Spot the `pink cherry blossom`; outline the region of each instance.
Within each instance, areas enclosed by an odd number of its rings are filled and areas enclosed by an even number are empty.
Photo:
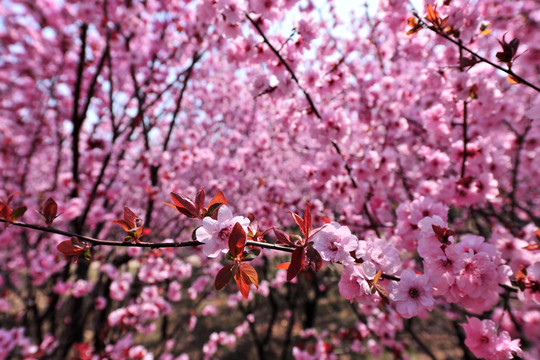
[[[345,265],[351,265],[354,261],[353,257],[349,254],[358,247],[358,239],[353,235],[348,227],[339,225],[340,224],[334,222],[324,225],[322,229],[311,238],[313,242],[313,246],[320,254],[324,261],[339,262]]]
[[[390,293],[390,297],[393,301],[399,314],[407,319],[417,315],[422,311],[431,311],[434,305],[434,300],[431,291],[432,287],[427,276],[422,274],[415,274],[411,269],[406,269],[401,274],[400,281],[395,290]]]
[[[501,331],[498,336],[496,325],[492,320],[482,320],[473,317],[471,318],[467,317],[468,322],[462,325],[465,331],[466,336],[465,343],[474,355],[480,358],[493,359],[512,359],[516,355],[521,356],[521,351],[519,347],[519,340],[511,340],[510,335],[505,331]]]
[[[232,211],[226,206],[222,206],[219,210],[217,220],[215,220],[209,217],[204,218],[201,227],[197,229],[196,234],[197,240],[204,243],[202,248],[205,255],[212,258],[216,257],[221,253],[226,253],[228,250],[228,244],[229,236],[235,224],[239,222],[246,232],[249,224],[249,219],[241,216],[233,216]]]

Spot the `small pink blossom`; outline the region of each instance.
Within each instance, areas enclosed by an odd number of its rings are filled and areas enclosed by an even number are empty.
[[[427,276],[422,274],[415,274],[411,269],[406,269],[401,274],[401,279],[395,290],[390,293],[390,298],[395,302],[398,313],[405,318],[410,318],[419,314],[424,309],[430,311],[434,305],[434,300],[431,291],[432,287]]]
[[[521,350],[519,347],[519,340],[511,340],[510,336],[507,331],[502,331],[497,337],[497,325],[491,319],[481,320],[475,317],[471,318],[467,317],[467,324],[462,324],[466,335],[465,343],[467,346],[476,357],[490,359],[511,359],[516,355],[521,356]]]
[[[340,293],[342,296],[351,302],[355,300],[362,304],[380,301],[380,297],[378,293],[372,294],[371,293],[370,285],[368,284],[367,279],[372,279],[377,272],[376,267],[371,261],[365,261],[361,264],[348,266],[344,268],[338,285]]]
[[[82,297],[89,293],[92,289],[93,287],[91,283],[85,280],[81,279],[79,279],[73,284],[72,291],[72,295],[75,297]]]
[[[354,263],[354,259],[349,253],[358,247],[358,240],[356,236],[352,235],[350,229],[335,222],[331,223],[327,224],[317,233],[312,238],[314,243],[313,247],[319,252],[324,261],[339,262],[345,265],[350,265]]]

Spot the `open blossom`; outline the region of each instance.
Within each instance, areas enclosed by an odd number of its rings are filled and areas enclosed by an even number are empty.
[[[355,250],[358,246],[358,239],[353,235],[348,227],[347,227],[334,222],[327,224],[316,234],[312,238],[314,243],[313,247],[319,252],[324,260],[334,262],[339,262],[345,265],[353,264],[354,260],[350,254],[350,252]]]
[[[472,251],[461,255],[456,264],[456,268],[459,272],[456,281],[458,288],[464,293],[473,298],[477,298],[484,295],[489,291],[496,291],[498,288],[498,278],[496,265],[492,262],[487,254],[483,252],[474,255]]]
[[[402,272],[400,281],[395,290],[390,293],[390,298],[395,302],[398,313],[405,318],[410,318],[417,315],[422,309],[431,310],[434,304],[434,300],[431,291],[432,287],[427,276],[422,274],[415,274],[411,269],[407,269]]]
[[[401,261],[399,253],[393,244],[382,239],[378,238],[368,238],[367,240],[359,243],[359,247],[356,250],[356,256],[364,260],[369,260],[376,264],[381,271],[387,274],[394,274],[400,269]]]
[[[221,253],[226,253],[228,250],[228,240],[233,227],[238,221],[247,233],[247,227],[249,224],[249,219],[241,216],[233,216],[232,211],[226,206],[222,206],[219,210],[217,220],[215,220],[210,217],[205,217],[202,222],[202,226],[197,229],[196,234],[197,240],[204,243],[202,247],[203,253],[210,258],[215,258]]]
[[[380,297],[377,293],[371,294],[371,289],[367,279],[371,279],[375,276],[377,271],[375,264],[369,261],[364,261],[363,263],[355,265],[346,266],[343,271],[338,285],[340,293],[342,296],[351,302],[355,300],[362,304],[380,301]]]
[[[488,359],[511,359],[516,355],[521,356],[521,350],[519,346],[519,340],[511,340],[509,332],[503,331],[497,336],[497,325],[491,320],[482,320],[474,318],[467,318],[467,324],[462,324],[466,335],[465,343],[467,346],[476,357]]]

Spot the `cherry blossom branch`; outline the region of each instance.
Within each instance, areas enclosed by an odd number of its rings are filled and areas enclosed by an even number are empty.
[[[51,227],[47,227],[38,225],[19,222],[14,223],[0,218],[0,222],[20,227],[51,233],[57,234],[69,237],[74,237],[87,242],[93,245],[100,246],[98,245],[109,246],[127,247],[158,248],[168,248],[191,247],[203,245],[204,243],[198,241],[174,242],[153,243],[145,242],[136,243],[111,241],[99,239],[92,237],[66,231]],[[246,242],[246,246],[252,246],[293,253],[294,249],[295,248],[282,246],[274,244],[248,240]]]
[[[75,85],[73,93],[73,101],[72,118],[73,128],[72,151],[72,171],[74,186],[71,193],[71,197],[77,197],[78,193],[78,186],[80,185],[79,172],[79,145],[80,131],[79,104],[83,78],[84,65],[86,61],[86,44],[88,24],[84,23],[80,27],[81,32],[80,37],[81,45]]]
[[[468,140],[468,131],[467,110],[468,103],[467,101],[463,101],[463,125],[462,123],[463,129],[463,155],[460,174],[460,178],[464,178],[465,177],[466,167],[467,151]]]
[[[57,234],[69,237],[74,237],[94,245],[126,247],[133,247],[150,248],[154,249],[159,248],[170,248],[193,247],[204,245],[204,243],[195,240],[183,242],[166,242],[160,243],[138,242],[139,243],[110,241],[100,239],[62,230],[55,228],[19,222],[11,222],[4,219],[0,219],[3,223],[44,232]],[[248,240],[244,245],[292,253],[296,249],[293,247],[288,247],[274,244]],[[382,273],[380,278],[396,281],[400,281],[400,277],[393,275]],[[503,284],[499,284],[500,287],[512,292],[518,292],[518,289],[508,285]]]
[[[163,151],[167,150],[170,139],[172,135],[173,130],[175,126],[177,117],[179,112],[180,112],[182,100],[194,67],[199,60],[201,59],[203,54],[196,51],[193,55],[191,63],[187,69],[182,73],[185,73],[183,82],[181,90],[177,100],[175,108],[173,112],[171,123],[168,130],[163,146]]]
[[[523,132],[524,133],[520,133],[505,119],[504,122],[516,136],[517,147],[512,172],[512,188],[510,193],[511,205],[511,212],[512,220],[516,220],[517,218],[515,210],[517,203],[516,195],[518,184],[518,177],[519,169],[521,161],[521,154],[526,137],[531,128],[531,122],[529,122]]]
[[[322,117],[320,113],[317,109],[311,97],[307,92],[300,84],[298,79],[293,70],[290,66],[281,55],[277,49],[272,45],[256,21],[254,20],[246,13],[245,16],[252,24],[263,39],[264,43],[266,43],[272,51],[278,58],[285,67],[291,76],[291,77],[303,93],[310,106],[311,109],[317,118],[322,119]]]
[[[423,21],[419,19],[418,23],[423,25],[426,28],[434,32],[438,35],[453,43],[463,50],[467,52],[480,61],[486,63],[499,70],[509,75],[519,82],[533,89],[538,92],[540,92],[540,88],[529,82],[523,78],[516,74],[510,69],[506,69],[499,65],[491,61],[475,52],[464,45],[459,41],[453,39],[449,36],[440,31],[436,28],[428,25]]]
[[[254,20],[246,13],[246,18],[251,22],[258,32],[263,38],[264,43],[266,43],[272,51],[278,58],[288,71],[294,81],[303,93],[307,100],[313,113],[314,113],[317,118],[322,120],[322,116],[316,107],[310,95],[300,84],[298,79],[293,70],[287,62],[281,55],[279,52],[270,42],[256,21]],[[340,148],[336,142],[332,140],[332,144],[337,153],[342,157],[345,163],[345,168],[352,183],[353,187],[357,190],[358,186],[356,181],[352,175],[352,171],[350,167],[346,162]],[[365,202],[363,209],[373,229],[380,238],[378,227]]]

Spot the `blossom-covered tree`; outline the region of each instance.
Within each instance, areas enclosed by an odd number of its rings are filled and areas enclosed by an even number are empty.
[[[332,2],[281,0],[95,0],[5,0],[0,7],[0,220],[4,225],[0,233],[0,358],[171,359],[238,357],[332,359],[341,354],[390,354],[400,360],[419,350],[432,359],[440,358],[436,343],[423,328],[435,321],[459,357],[497,359],[540,358],[540,174],[535,160],[540,154],[540,14],[537,1],[461,0],[405,1],[381,0],[375,10],[360,5],[345,19]]]

